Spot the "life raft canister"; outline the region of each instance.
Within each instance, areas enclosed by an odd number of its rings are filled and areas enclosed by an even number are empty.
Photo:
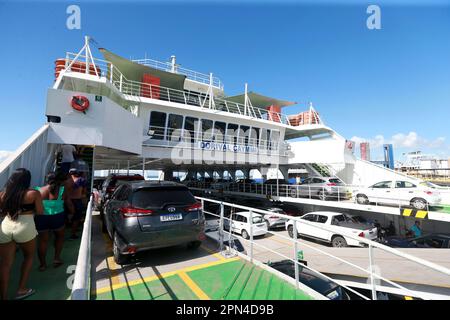
[[[78,111],[85,113],[85,112],[89,107],[90,104],[88,99],[84,96],[73,96],[71,102],[71,104],[72,108]]]

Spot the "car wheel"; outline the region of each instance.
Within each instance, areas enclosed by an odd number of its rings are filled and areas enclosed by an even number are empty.
[[[342,247],[347,247],[347,243],[345,239],[343,237],[339,236],[334,236],[332,240],[332,246],[335,247],[341,248]]]
[[[358,194],[356,197],[356,199],[357,203],[362,205],[370,203],[369,202],[368,197],[366,195],[362,194]]]
[[[198,249],[202,243],[201,241],[193,241],[187,244],[188,249]]]
[[[319,190],[318,196],[320,200],[325,201],[327,200],[327,197],[324,191],[322,189],[320,192]]]
[[[415,198],[411,200],[411,204],[415,209],[422,210],[426,208],[427,207],[427,203],[425,199],[419,198]]]
[[[287,232],[288,230],[288,233],[289,237],[294,238],[293,229],[293,225],[289,225],[288,228]],[[298,234],[297,237],[298,239]]]
[[[127,255],[121,254],[118,245],[118,237],[117,233],[114,233],[113,240],[113,251],[114,261],[118,264],[120,265],[125,264],[129,261],[129,256]]]
[[[242,230],[242,237],[245,239],[249,239],[250,237],[247,231],[246,230]]]

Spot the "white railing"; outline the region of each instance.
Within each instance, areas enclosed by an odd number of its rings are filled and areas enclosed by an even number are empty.
[[[429,211],[438,211],[442,210],[441,205],[444,206],[444,203],[431,203],[425,202],[423,208],[418,208],[412,207],[410,200],[400,199],[395,196],[379,196],[373,197],[364,192],[363,187],[355,185],[316,186],[308,185],[271,184],[257,183],[240,183],[232,182],[220,184],[213,184],[200,181],[190,181],[186,183],[188,187],[203,189],[210,189],[212,185],[213,188],[219,191],[251,193],[272,197],[279,197],[300,198],[332,202],[354,203],[361,206],[372,205],[384,207],[388,206],[401,209],[408,208],[412,208]],[[368,196],[370,197],[363,201],[357,197],[359,194]],[[436,194],[441,194],[441,190],[435,190]],[[418,191],[413,194],[415,195],[426,191]],[[444,190],[441,195],[447,195]]]
[[[222,249],[225,233],[231,240],[233,224],[232,214],[226,218],[224,214],[226,207],[250,212],[250,216],[249,221],[253,221],[255,214],[275,216],[288,221],[292,221],[293,231],[293,237],[292,239],[278,232],[267,230],[273,236],[281,238],[285,241],[289,241],[293,248],[292,256],[287,256],[260,243],[254,240],[252,224],[250,224],[249,239],[245,239],[241,235],[235,234],[233,236],[247,243],[250,247],[249,257],[251,262],[258,258],[254,253],[254,248],[259,247],[267,251],[283,258],[289,260],[295,264],[295,281],[298,289],[299,279],[299,266],[303,267],[336,283],[365,300],[369,300],[368,298],[347,286],[300,262],[297,259],[298,250],[300,246],[306,247],[326,257],[332,258],[367,274],[371,287],[373,300],[377,300],[377,285],[376,281],[383,281],[401,290],[405,296],[410,296],[417,297],[428,300],[436,297],[428,293],[412,290],[391,280],[386,278],[375,272],[375,267],[373,249],[376,248],[380,250],[391,254],[432,270],[436,272],[450,277],[450,270],[444,267],[373,241],[348,233],[341,235],[367,245],[368,254],[368,270],[362,267],[323,250],[315,246],[308,245],[307,243],[298,241],[298,235],[297,224],[301,219],[298,217],[294,217],[273,212],[216,200],[200,197],[195,197],[202,202],[202,205],[205,209],[205,202],[215,203],[220,205],[220,213],[205,211],[206,213],[219,218],[219,240]],[[300,223],[329,232],[336,232],[332,229],[325,226],[312,223],[302,219]],[[224,230],[224,221],[228,221],[229,229],[230,232]]]
[[[27,168],[31,173],[31,185],[34,186],[42,185],[46,176],[49,171],[52,171],[52,167],[55,157],[55,145],[47,143],[47,138],[49,125],[47,124],[39,129],[22,145],[12,154],[0,164],[0,189],[2,189],[11,174],[18,168]]]
[[[87,208],[86,213],[78,256],[75,272],[71,295],[71,300],[90,300],[90,288],[91,258],[91,245],[92,223],[92,211],[93,197],[91,194]]]
[[[100,69],[100,76],[105,78],[109,82],[119,91],[125,95],[155,99],[199,107],[205,109],[209,108],[210,103],[210,99],[209,95],[185,90],[179,90],[137,81],[129,80],[122,74],[118,68],[106,60],[94,59],[95,65],[92,70]],[[281,123],[287,125],[291,125],[289,118],[287,115],[262,108],[254,106],[246,106],[239,103],[228,101],[225,99],[214,97],[212,103],[212,109],[225,112],[237,114],[248,117]],[[83,63],[85,56],[67,52],[66,57],[67,70],[62,73],[72,72],[80,72],[80,67],[76,65],[69,66],[75,58],[79,59],[80,63]],[[322,120],[310,116],[310,122],[301,124],[322,124],[317,122]],[[93,70],[89,73],[93,74]]]
[[[210,83],[210,75],[202,73],[185,68],[179,66],[175,66],[176,73],[184,75],[189,79],[198,82],[209,85]],[[168,72],[172,72],[172,64],[168,62],[163,62],[151,59],[145,58],[147,59],[133,59],[132,61],[140,64],[154,68],[160,70]],[[223,90],[223,85],[218,77],[213,77],[213,81],[212,85],[217,88]]]
[[[286,142],[279,140],[279,135],[273,135],[277,137],[271,140],[255,138],[253,136],[256,132],[249,129],[247,132],[241,131],[236,131],[236,134],[232,135],[217,133],[215,128],[207,131],[180,129],[167,127],[155,126],[147,126],[143,131],[144,146],[159,146],[201,149],[198,145],[200,143],[214,143],[240,147],[243,149],[248,148],[255,153],[261,154],[280,155],[286,155],[288,146]]]

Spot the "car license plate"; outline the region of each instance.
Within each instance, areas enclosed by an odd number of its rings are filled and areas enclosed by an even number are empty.
[[[173,214],[163,215],[160,216],[160,220],[163,222],[172,221],[182,220],[183,218],[181,213],[177,214]]]

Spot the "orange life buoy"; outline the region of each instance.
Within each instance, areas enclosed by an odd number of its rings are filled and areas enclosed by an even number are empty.
[[[73,96],[71,101],[71,105],[73,109],[78,110],[76,111],[84,112],[88,109],[90,104],[88,99],[84,96]]]

